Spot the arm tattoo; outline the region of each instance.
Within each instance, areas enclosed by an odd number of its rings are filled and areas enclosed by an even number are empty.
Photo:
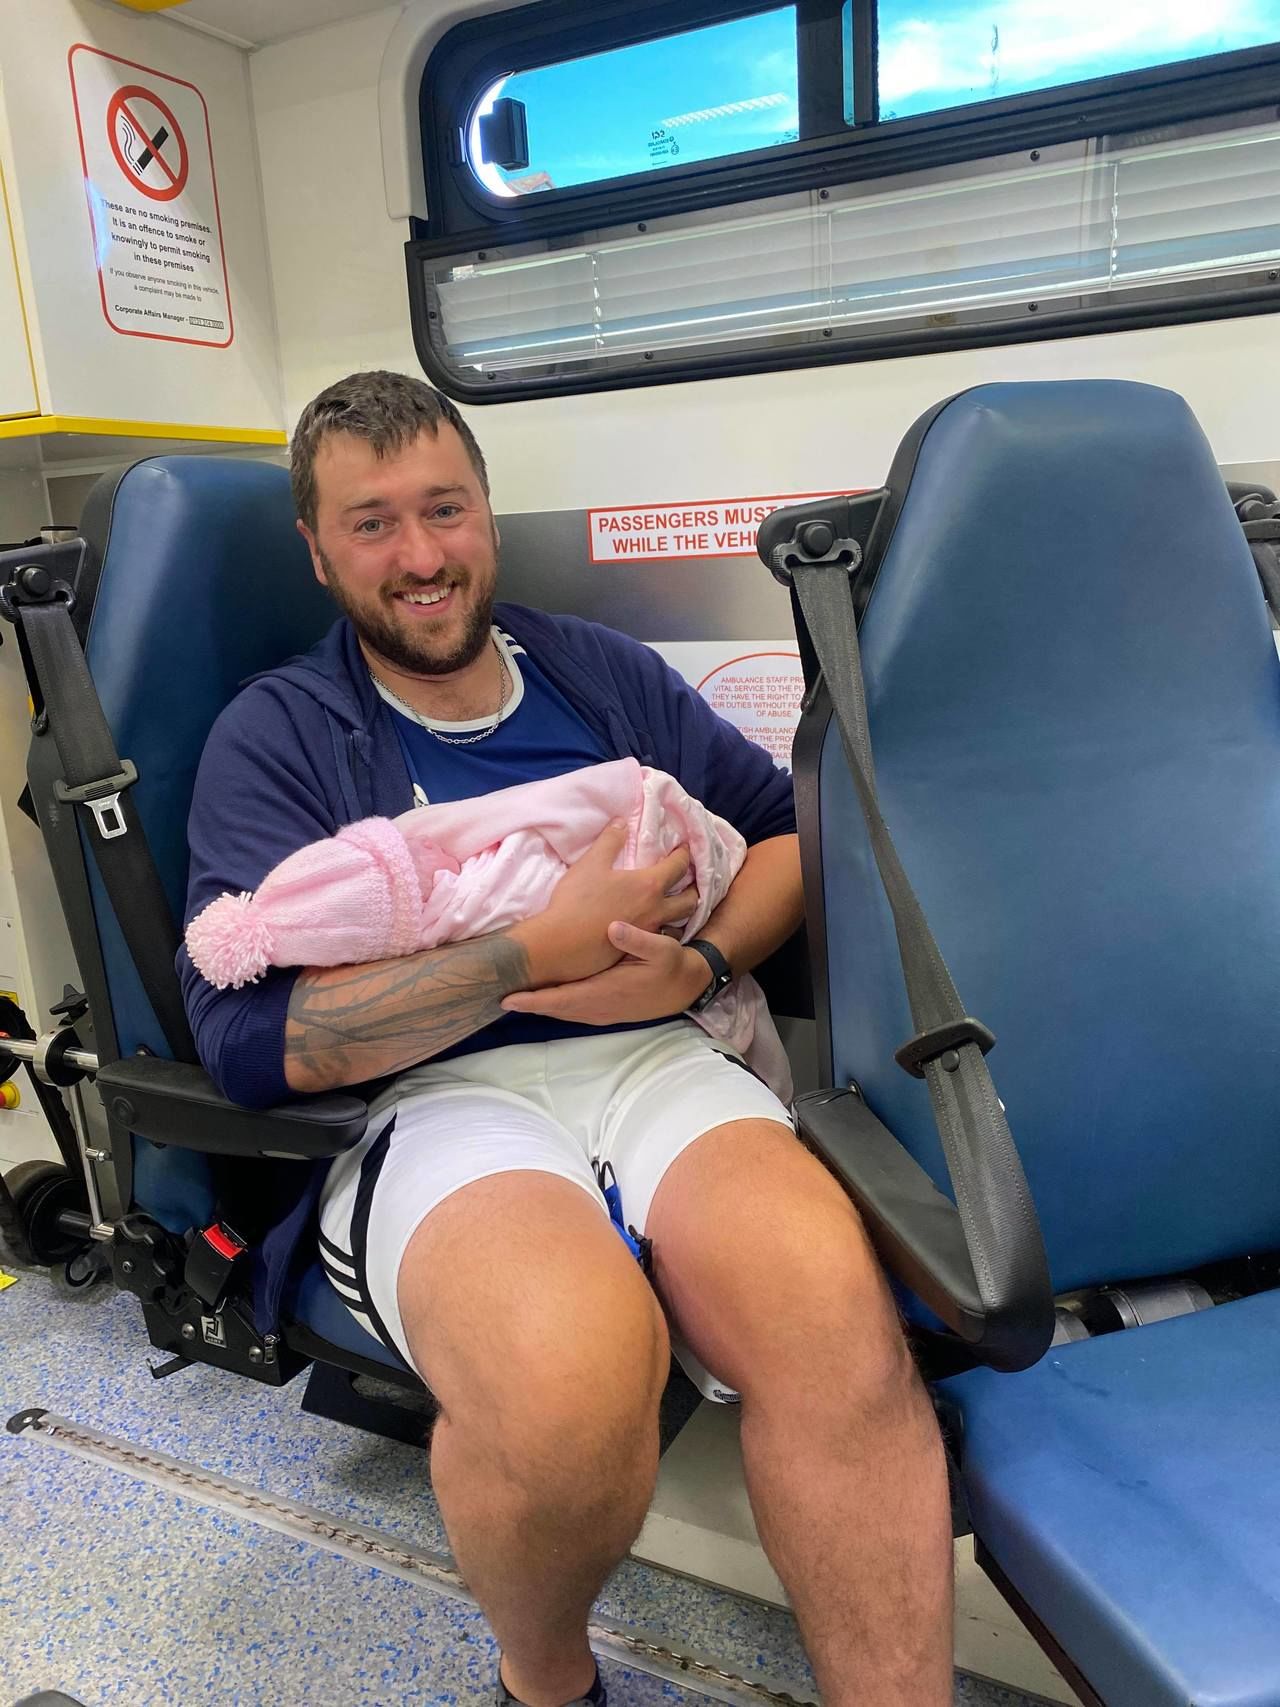
[[[295,1091],[319,1091],[398,1072],[424,1061],[502,1016],[501,998],[526,986],[529,970],[525,948],[504,934],[449,945],[403,958],[351,967],[304,971],[295,984],[288,1010],[285,1044],[286,1076]]]

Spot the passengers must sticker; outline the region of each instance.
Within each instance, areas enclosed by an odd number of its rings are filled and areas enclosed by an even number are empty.
[[[679,560],[753,555],[757,530],[764,518],[786,505],[833,497],[837,493],[810,493],[601,508],[587,511],[590,562]]]

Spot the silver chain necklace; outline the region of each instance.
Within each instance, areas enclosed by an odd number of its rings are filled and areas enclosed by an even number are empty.
[[[494,640],[494,647],[499,659],[501,678],[500,699],[498,709],[493,722],[487,727],[473,734],[462,736],[445,735],[425,719],[422,714],[409,704],[375,672],[370,672],[381,687],[409,717],[443,743],[458,746],[474,744],[491,736],[500,726],[508,700],[511,682],[510,673],[500,649]]]

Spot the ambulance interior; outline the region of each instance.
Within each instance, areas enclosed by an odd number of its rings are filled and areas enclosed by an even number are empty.
[[[262,1116],[227,1104],[195,1063],[171,972],[192,777],[205,733],[238,682],[312,643],[333,617],[294,531],[287,444],[307,401],[358,368],[424,376],[458,403],[488,458],[506,599],[603,623],[651,646],[721,714],[795,773],[809,922],[763,979],[790,1059],[804,1132],[864,1209],[933,1383],[954,1474],[957,1704],[1280,1707],[1280,1153],[1273,1021],[1280,943],[1280,696],[1271,599],[1279,599],[1280,2],[1055,0],[684,0],[405,0],[0,0],[0,1204],[0,1703],[487,1703],[497,1650],[453,1562],[426,1470],[430,1395],[347,1315],[320,1270],[290,1276],[277,1332],[253,1315],[243,1268],[203,1283],[189,1260],[233,1170],[254,1181],[336,1155],[365,1129],[355,1097]],[[595,1611],[591,1641],[616,1703],[817,1701],[785,1589],[762,1548],[744,1482],[735,1406],[708,1402],[676,1369],[663,1403],[661,1467],[647,1523]],[[967,1007],[959,1030],[921,1024],[847,758],[849,637],[806,601],[826,575],[845,588],[886,819]],[[1000,1104],[941,1148],[932,1121],[954,1069],[988,1071]],[[913,1030],[941,1041],[914,1066],[893,1058]]]

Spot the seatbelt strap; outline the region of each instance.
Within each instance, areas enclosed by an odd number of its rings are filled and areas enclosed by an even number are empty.
[[[981,1299],[991,1306],[1032,1283],[1048,1292],[1050,1285],[1042,1242],[1008,1237],[1011,1227],[1037,1221],[1022,1165],[984,1058],[996,1040],[986,1027],[966,1013],[921,906],[909,882],[883,818],[877,793],[849,565],[833,562],[804,564],[791,558],[788,567],[806,627],[833,708],[850,774],[861,806],[876,864],[892,911],[908,999],[917,1034],[895,1053],[900,1066],[926,1082]],[[1032,1277],[1018,1264],[1035,1263],[1038,1275]]]
[[[175,1060],[193,1062],[196,1056],[174,968],[180,938],[149,846],[126,792],[138,778],[133,764],[120,759],[65,600],[21,605],[17,632],[29,658],[64,774],[54,788],[58,800],[73,805],[100,872],[107,895],[153,1011]]]

